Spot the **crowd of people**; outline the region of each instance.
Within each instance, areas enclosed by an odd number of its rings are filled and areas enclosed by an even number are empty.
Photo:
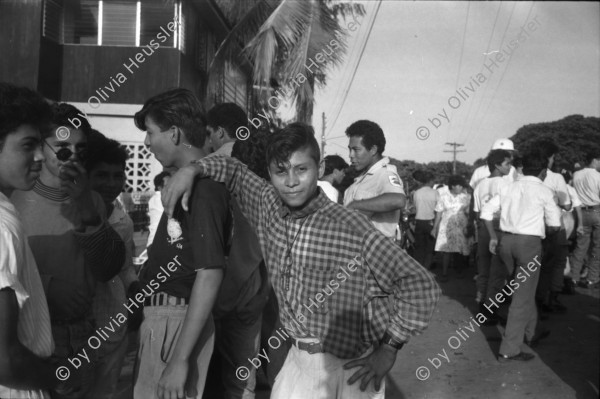
[[[254,398],[261,355],[266,360],[264,370],[274,398],[336,397],[341,398],[384,398],[385,379],[401,347],[427,327],[441,292],[432,274],[394,243],[395,226],[406,199],[402,181],[384,153],[386,139],[377,123],[359,120],[346,129],[352,166],[358,177],[342,196],[332,187],[343,180],[348,166],[339,156],[322,161],[313,128],[296,122],[274,133],[255,131],[247,141],[236,141],[236,129],[247,124],[247,115],[237,104],[218,104],[205,113],[199,100],[187,89],[173,89],[149,98],[133,118],[149,149],[167,171],[154,179],[157,193],[149,200],[151,231],[146,252],[147,260],[139,270],[133,263],[133,223],[117,198],[125,187],[127,152],[123,146],[94,129],[85,118],[77,129],[68,122],[82,112],[68,103],[53,103],[30,89],[1,83],[0,96],[0,398],[113,398],[128,346],[138,346],[132,385],[133,398]],[[287,343],[280,348],[271,345],[275,333]]]
[[[133,118],[145,144],[166,170],[155,177],[155,193],[149,202],[150,229],[144,263],[140,269],[134,263],[133,223],[118,199],[125,185],[127,153],[122,145],[94,129],[85,118],[78,128],[63,129],[81,112],[71,104],[51,102],[32,90],[3,83],[0,87],[0,398],[113,398],[128,347],[138,347],[132,386],[133,398],[254,398],[259,373],[271,389],[271,398],[384,398],[385,378],[405,343],[427,328],[441,291],[431,270],[441,264],[440,285],[448,281],[452,266],[460,277],[469,271],[470,256],[474,254],[477,271],[473,291],[479,306],[478,321],[485,325],[506,324],[498,357],[500,362],[527,361],[534,356],[522,350],[523,343],[532,345],[549,333],[536,328],[539,312],[566,312],[558,297],[576,287],[598,287],[600,259],[600,154],[588,153],[586,167],[572,174],[551,171],[559,148],[549,140],[539,141],[530,152],[517,152],[509,139],[499,139],[468,184],[464,176],[452,175],[443,183],[428,170],[416,170],[412,177],[422,185],[409,196],[396,168],[384,154],[386,138],[378,123],[359,119],[347,128],[350,166],[337,154],[322,159],[312,126],[294,122],[273,133],[254,131],[247,140],[237,140],[235,130],[247,124],[247,114],[233,103],[216,104],[207,113],[191,91],[176,88],[149,98]],[[414,251],[410,255],[397,243],[399,217],[412,204],[415,209]],[[503,296],[511,299],[506,317],[498,304]],[[274,349],[271,339],[277,335],[286,342]],[[355,179],[347,188],[342,185],[348,174]]]
[[[598,288],[600,261],[600,154],[591,150],[584,154],[584,167],[574,172],[562,169],[560,174],[552,170],[560,148],[550,139],[541,139],[530,145],[531,151],[517,151],[510,139],[498,139],[485,159],[486,163],[474,171],[469,184],[462,176],[450,176],[445,184],[434,190],[435,176],[422,170],[414,172],[413,177],[423,185],[412,196],[416,212],[414,256],[426,269],[436,267],[434,251],[441,253],[442,270],[439,281],[448,282],[448,268],[452,258],[459,277],[469,263],[469,255],[473,254],[476,268],[474,293],[483,325],[505,324],[505,329],[499,355],[499,361],[525,361],[533,359],[534,355],[521,350],[524,342],[534,346],[551,332],[536,325],[538,321],[544,315],[565,313],[567,309],[559,299],[559,295],[574,294],[576,286],[588,289]],[[498,302],[508,306],[507,316]],[[584,263],[587,271],[581,273]]]

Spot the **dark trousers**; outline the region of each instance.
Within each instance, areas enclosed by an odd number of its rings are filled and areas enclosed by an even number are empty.
[[[429,268],[433,257],[433,252],[435,245],[435,239],[430,235],[433,227],[433,220],[416,220],[415,233],[414,255],[414,259],[418,261],[424,268]]]
[[[547,235],[542,242],[543,251],[542,262],[542,267],[536,297],[543,301],[548,299],[549,292],[562,292],[564,276],[564,271],[568,254],[568,243],[565,228],[558,231]]]

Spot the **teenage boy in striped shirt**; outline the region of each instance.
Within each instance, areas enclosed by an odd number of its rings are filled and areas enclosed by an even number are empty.
[[[367,218],[329,200],[318,187],[319,149],[311,126],[295,122],[271,136],[267,154],[271,184],[259,178],[240,162],[229,157],[210,156],[180,169],[166,185],[163,197],[166,212],[171,214],[182,194],[184,210],[196,175],[207,176],[225,185],[238,201],[244,213],[257,232],[269,271],[269,276],[279,302],[281,319],[294,344],[275,383],[271,397],[288,399],[314,397],[340,398],[384,398],[384,378],[394,364],[398,350],[413,336],[423,331],[427,326],[440,293],[432,275],[374,227]],[[388,311],[389,297],[393,297],[393,311]]]
[[[49,390],[53,389],[65,394],[74,392],[67,388],[68,381],[61,383],[55,376],[58,365],[52,365],[49,359],[54,349],[48,308],[39,272],[17,211],[9,198],[14,190],[31,190],[40,174],[44,157],[41,148],[40,128],[50,119],[50,107],[40,95],[26,88],[0,83],[0,170],[0,398],[50,398]]]

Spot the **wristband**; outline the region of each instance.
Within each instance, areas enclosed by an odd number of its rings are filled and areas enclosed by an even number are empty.
[[[380,343],[383,345],[384,344],[388,345],[394,348],[394,349],[399,350],[404,346],[405,342],[401,342],[399,341],[386,331]]]

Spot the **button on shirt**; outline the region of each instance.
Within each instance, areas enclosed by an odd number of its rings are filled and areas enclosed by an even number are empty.
[[[269,277],[280,305],[280,317],[285,328],[293,338],[314,337],[321,341],[325,351],[341,358],[356,358],[381,339],[386,330],[397,340],[403,342],[424,330],[428,324],[440,292],[431,274],[390,240],[385,237],[371,225],[367,218],[331,201],[319,190],[315,197],[299,211],[292,211],[284,205],[273,186],[249,171],[246,166],[234,159],[218,156],[211,156],[195,162],[200,166],[200,174],[224,183],[237,199],[244,213],[257,232],[269,272]],[[393,297],[393,307],[389,307],[389,297]]]
[[[354,183],[345,191],[344,200],[344,207],[354,201],[373,198],[381,195],[385,193],[393,193],[404,194],[403,185],[402,181],[399,177],[395,166],[391,165],[388,157],[384,157],[369,168],[367,172],[356,178]],[[395,237],[396,229],[399,220],[401,209],[392,211],[376,213],[373,213],[370,219],[373,225],[387,237]]]
[[[593,206],[600,205],[600,172],[592,168],[585,168],[574,173],[573,181],[573,185],[583,206]]]
[[[538,236],[545,239],[545,224],[554,227],[560,227],[561,212],[554,200],[553,192],[539,178],[532,176],[526,176],[508,185],[501,188],[499,193],[495,196],[482,207],[480,219],[492,221],[494,213],[500,210],[500,227],[502,231],[517,234]]]

